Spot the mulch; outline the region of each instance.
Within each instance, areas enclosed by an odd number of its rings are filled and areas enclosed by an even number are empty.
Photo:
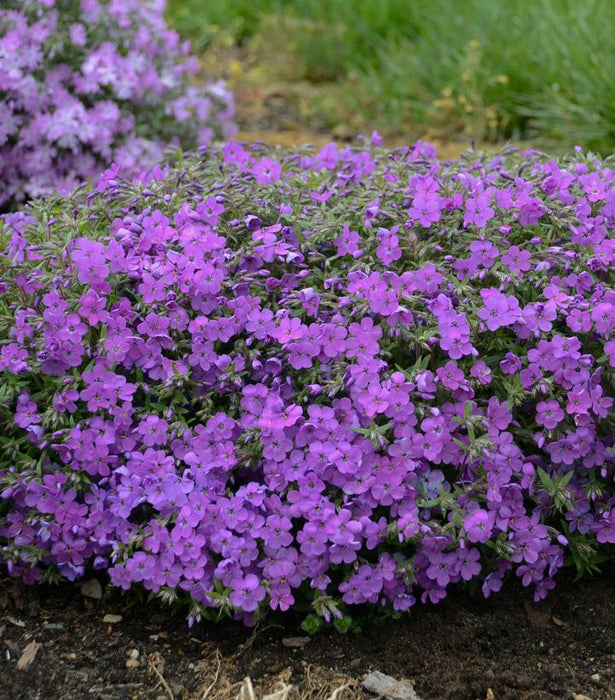
[[[184,615],[173,614],[155,601],[148,603],[94,582],[89,584],[84,595],[79,585],[26,587],[7,578],[0,581],[0,698],[8,700],[87,699],[97,700],[134,699],[179,700],[271,697],[275,700],[299,698],[375,698],[361,688],[366,673],[377,670],[398,679],[412,681],[418,697],[483,700],[558,698],[604,700],[615,698],[615,579],[611,571],[576,583],[570,575],[564,576],[548,600],[534,604],[530,593],[511,580],[502,592],[486,600],[457,591],[439,605],[418,606],[400,620],[369,626],[360,634],[341,635],[329,630],[308,638],[300,627],[300,620],[292,617],[268,617],[252,630],[231,622],[218,624],[204,623],[188,628]]]

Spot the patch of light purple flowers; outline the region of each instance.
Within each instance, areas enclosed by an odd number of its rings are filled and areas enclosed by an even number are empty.
[[[0,555],[11,573],[29,582],[62,577],[73,580],[92,569],[107,570],[113,584],[127,590],[138,584],[168,600],[180,595],[192,601],[192,618],[226,611],[249,623],[267,609],[286,611],[300,601],[327,621],[365,602],[402,612],[418,601],[440,602],[455,584],[478,580],[486,597],[499,590],[509,572],[544,598],[567,558],[583,573],[596,567],[615,545],[614,455],[615,295],[611,281],[615,255],[615,170],[582,152],[560,163],[532,152],[440,162],[425,143],[389,152],[370,147],[281,153],[231,142],[200,160],[188,158],[130,183],[116,167],[105,172],[96,188],[42,202],[5,218],[0,273],[0,431]]]
[[[57,191],[66,191],[103,171],[109,162],[119,162],[125,174],[135,175],[159,162],[168,143],[189,149],[207,145],[215,135],[227,137],[233,133],[233,97],[221,81],[202,86],[191,85],[188,78],[197,70],[196,60],[175,32],[168,29],[164,19],[164,0],[7,0],[0,10],[0,209],[19,201]]]

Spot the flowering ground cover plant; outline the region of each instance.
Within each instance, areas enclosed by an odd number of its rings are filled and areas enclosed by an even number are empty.
[[[174,142],[186,149],[208,144],[214,135],[228,136],[232,133],[233,97],[221,81],[202,86],[190,85],[187,78],[197,70],[197,60],[189,55],[188,43],[181,43],[177,33],[167,28],[164,18],[164,0],[4,0],[0,14],[0,209],[14,202],[59,190],[70,189],[103,170],[112,160],[121,164],[127,174],[135,174],[159,161],[167,143]]]
[[[279,152],[232,142],[198,160],[189,158],[130,182],[114,166],[91,188],[41,201],[23,212],[5,216],[0,273],[0,369],[3,373],[0,421],[1,556],[10,573],[30,583],[106,570],[113,584],[126,590],[137,584],[167,600],[189,600],[191,620],[230,613],[250,624],[267,609],[309,608],[308,630],[332,619],[345,628],[353,607],[367,602],[398,614],[420,601],[440,602],[453,585],[467,583],[489,596],[500,589],[508,572],[543,598],[553,586],[556,573],[568,562],[584,574],[612,555],[615,536],[613,428],[615,296],[611,283],[615,252],[615,169],[582,152],[558,162],[532,152],[439,162],[428,144],[387,152],[375,146]]]

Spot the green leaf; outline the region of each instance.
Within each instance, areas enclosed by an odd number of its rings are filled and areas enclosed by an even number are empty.
[[[453,440],[463,451],[468,452],[470,452],[470,446],[458,439],[454,437],[453,436]]]
[[[40,479],[41,477],[42,479],[44,462],[47,454],[45,450],[43,450],[37,462],[36,467],[36,472]]]
[[[438,506],[440,504],[440,500],[438,497],[437,499],[433,499],[425,501],[418,503],[418,507],[421,508],[430,508]]]
[[[537,467],[536,471],[543,486],[550,494],[554,490],[555,486],[552,480],[546,472],[541,467]]]
[[[568,485],[568,484],[571,480],[574,474],[574,470],[571,470],[571,471],[559,478],[557,483],[558,487],[564,487]]]
[[[305,618],[301,624],[301,629],[307,633],[312,635],[318,632],[322,628],[324,623],[321,618],[314,614],[310,614]]]
[[[345,615],[340,618],[335,618],[334,625],[338,632],[345,634],[352,628],[353,622],[353,618],[347,615]]]

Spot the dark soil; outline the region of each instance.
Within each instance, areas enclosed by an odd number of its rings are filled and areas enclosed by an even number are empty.
[[[153,698],[261,698],[278,690],[274,698],[363,698],[360,682],[369,670],[378,670],[400,679],[411,679],[420,698],[520,699],[589,697],[594,700],[615,698],[615,582],[612,572],[577,583],[565,577],[547,601],[534,605],[530,594],[511,581],[500,594],[486,600],[455,593],[438,606],[417,606],[406,618],[344,637],[329,631],[307,639],[296,621],[269,619],[252,631],[233,623],[196,625],[189,630],[182,615],[174,616],[154,603],[140,603],[113,590],[105,590],[102,601],[84,597],[77,586],[27,588],[8,580],[0,581],[0,698],[10,700]],[[17,670],[18,660],[31,642],[41,644],[28,670]],[[102,622],[109,612],[123,617],[116,625]]]

